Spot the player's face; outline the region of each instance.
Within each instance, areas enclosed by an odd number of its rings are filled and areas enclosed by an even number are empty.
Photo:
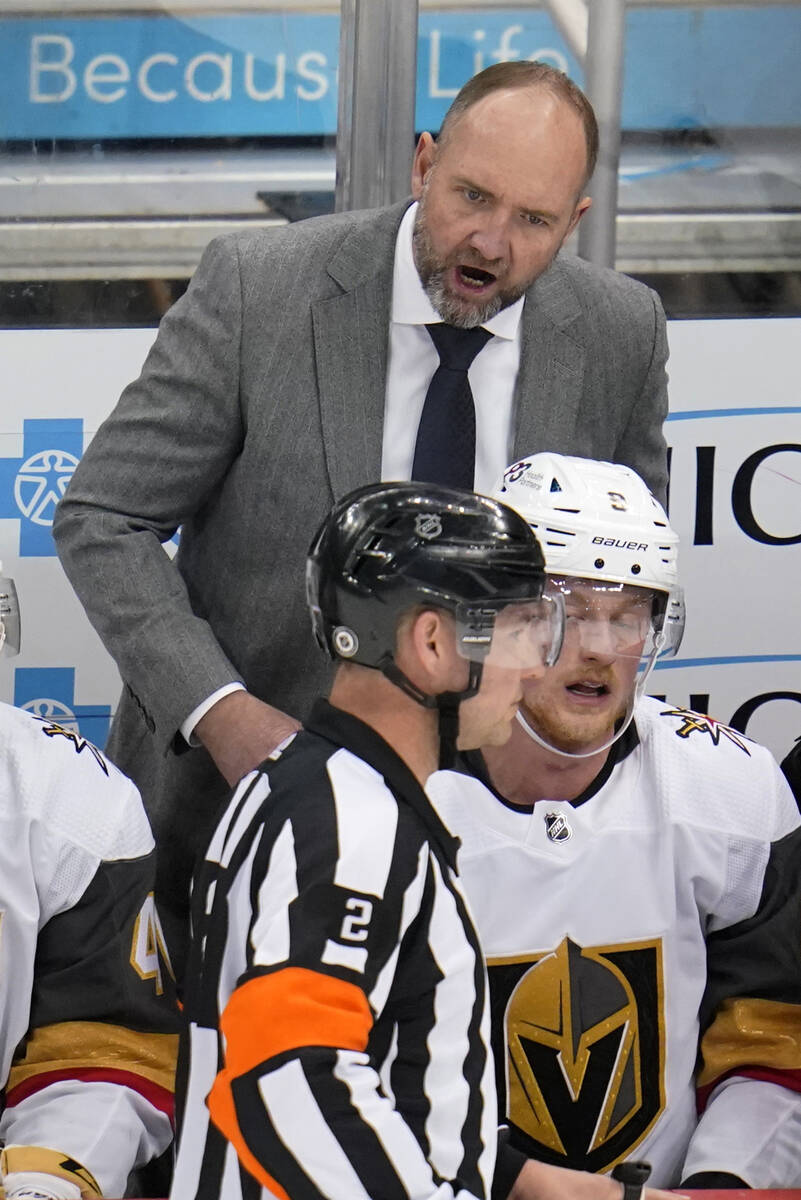
[[[477,326],[517,300],[548,265],[589,204],[589,199],[579,200],[586,168],[586,144],[581,119],[575,111],[544,88],[495,92],[469,108],[455,123],[441,148],[425,133],[418,144],[413,171],[413,193],[420,202],[414,233],[414,255],[418,272],[431,301],[445,321],[464,327]]]
[[[459,734],[457,743],[459,750],[472,749],[480,746],[505,744],[511,735],[512,723],[523,696],[524,670],[498,666],[486,661],[483,667],[481,685],[477,694],[461,703],[459,713]]]
[[[650,627],[653,596],[648,589],[618,585],[599,587],[574,579],[562,580],[566,611],[565,637],[562,652],[557,662],[541,679],[524,683],[523,713],[527,721],[548,744],[565,751],[585,753],[608,742],[617,724],[627,713],[634,694],[638,668]]]
[[[546,673],[546,662],[553,649],[555,629],[561,629],[559,606],[547,598],[508,604],[495,615],[491,643],[483,664],[479,693],[461,703],[458,745],[461,750],[490,745],[502,745],[509,739],[516,712],[522,700],[524,680],[540,678]]]

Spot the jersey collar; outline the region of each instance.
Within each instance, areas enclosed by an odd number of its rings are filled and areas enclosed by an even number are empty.
[[[380,774],[400,803],[404,803],[413,809],[443,853],[449,866],[456,872],[456,857],[460,842],[448,830],[439,817],[417,779],[403,760],[379,734],[360,719],[334,706],[328,700],[318,700],[313,705],[309,719],[305,723],[306,729],[355,754]]]
[[[622,736],[613,744],[602,768],[588,786],[577,796],[569,802],[573,808],[577,808],[597,794],[607,782],[614,768],[634,751],[641,742],[633,719]],[[501,804],[515,812],[528,813],[532,811],[530,807],[513,803],[500,794],[491,781],[485,760],[479,749],[462,753],[457,759],[456,768],[466,774],[472,774],[482,782]]]

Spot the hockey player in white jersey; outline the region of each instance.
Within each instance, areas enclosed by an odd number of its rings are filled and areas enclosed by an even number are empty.
[[[0,1066],[5,1105],[0,1124],[0,1170],[6,1200],[77,1200],[81,1197],[121,1197],[130,1171],[162,1153],[170,1144],[177,1020],[153,898],[154,844],[136,788],[76,731],[0,704]],[[12,581],[0,578],[0,647],[13,654],[19,647],[19,613]]]
[[[643,695],[657,656],[676,651],[684,622],[676,561],[677,537],[639,477],[626,467],[541,453],[511,465],[495,494],[524,515],[541,540],[552,585],[564,595],[567,619],[563,654],[545,678],[527,683],[515,730],[507,745],[464,756],[473,778],[441,772],[428,787],[447,823],[463,840],[458,863],[488,961],[498,1090],[517,1164],[495,1187],[498,1197],[539,1163],[604,1173],[632,1154],[653,1164],[651,1182],[660,1187],[785,1187],[801,1185],[801,839],[798,810],[770,752],[715,720]]]

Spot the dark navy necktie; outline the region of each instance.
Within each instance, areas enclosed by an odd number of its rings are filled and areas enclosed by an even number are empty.
[[[440,483],[472,490],[474,485],[475,461],[475,413],[474,402],[468,379],[468,369],[476,356],[493,334],[484,328],[463,329],[442,323],[426,325],[441,360],[429,384],[418,428],[411,477],[415,481]]]

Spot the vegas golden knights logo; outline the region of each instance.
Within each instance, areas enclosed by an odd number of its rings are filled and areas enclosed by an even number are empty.
[[[532,1157],[561,1166],[594,1172],[604,1171],[629,1154],[644,1137],[664,1108],[664,1005],[660,941],[583,948],[566,937],[555,950],[514,959],[490,959],[489,968],[493,1032],[502,1021],[506,1048],[505,1065],[497,1055],[498,1096],[506,1096],[506,1115],[514,1145]]]

